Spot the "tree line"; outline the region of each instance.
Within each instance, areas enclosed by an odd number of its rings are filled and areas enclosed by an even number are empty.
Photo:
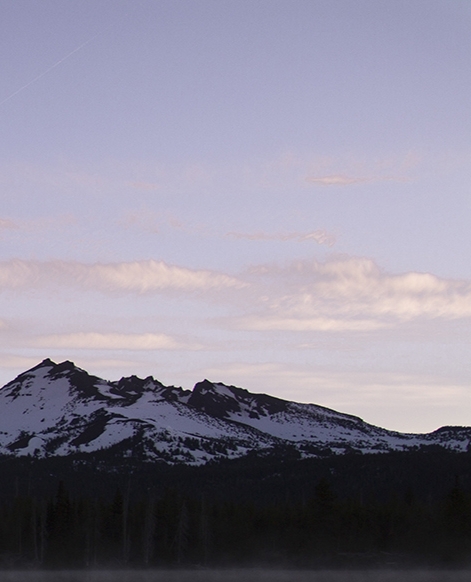
[[[42,498],[20,494],[0,506],[0,566],[57,568],[134,567],[251,566],[256,565],[284,567],[367,567],[385,565],[451,565],[471,563],[471,493],[457,481],[446,494],[435,500],[418,499],[410,490],[382,499],[338,496],[329,480],[322,478],[312,486],[311,494],[301,499],[259,503],[243,501],[211,499],[195,491],[191,494],[173,486],[160,493],[152,490],[139,497],[133,496],[130,487],[118,488],[107,498],[95,497],[89,493],[73,497],[62,480],[53,496]]]

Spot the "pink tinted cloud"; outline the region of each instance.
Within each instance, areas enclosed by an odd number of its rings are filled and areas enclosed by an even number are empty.
[[[20,228],[19,224],[9,219],[5,218],[0,218],[0,231],[5,230],[17,230]]]
[[[29,289],[56,285],[107,292],[136,293],[154,293],[169,290],[186,292],[231,289],[239,289],[249,285],[238,278],[220,272],[201,269],[191,269],[154,260],[108,263],[84,263],[76,261],[42,261],[14,259],[0,262],[0,290],[9,289]]]
[[[36,233],[39,231],[44,231],[59,230],[63,228],[68,228],[77,221],[73,215],[67,214],[48,217],[40,217],[36,219],[24,220],[12,220],[8,218],[0,218],[0,232],[5,231],[20,231],[28,233]]]
[[[465,280],[443,279],[429,273],[410,272],[402,274],[390,274],[383,271],[373,260],[360,257],[336,256],[324,262],[314,261],[296,261],[285,266],[263,265],[252,268],[247,277],[255,285],[264,286],[264,294],[260,294],[259,309],[255,313],[241,317],[236,325],[241,328],[257,330],[330,331],[370,331],[402,324],[415,320],[451,320],[471,318],[471,281]]]
[[[253,233],[247,233],[231,232],[227,233],[227,237],[257,241],[261,240],[286,241],[294,240],[299,242],[312,241],[322,245],[332,246],[335,244],[336,240],[334,235],[324,230],[317,230],[312,232],[270,233],[259,232]]]
[[[180,341],[173,337],[166,334],[158,333],[145,333],[141,334],[131,333],[111,333],[89,332],[76,332],[65,334],[52,334],[40,336],[32,340],[33,346],[57,349],[81,349],[120,350],[143,351],[187,349],[194,350],[200,347],[195,344],[190,344]]]
[[[306,178],[306,182],[322,186],[348,186],[358,184],[364,184],[369,183],[390,181],[397,182],[407,182],[411,180],[410,178],[398,176],[387,176],[357,177],[341,175],[327,175],[329,176],[309,177]]]
[[[237,311],[231,319],[228,327],[269,332],[277,330],[335,332],[347,331],[366,332],[398,326],[414,321],[463,320],[471,317],[471,281],[441,278],[429,273],[410,272],[399,274],[386,273],[372,260],[364,257],[334,256],[323,262],[312,260],[295,261],[284,265],[257,265],[238,275],[204,269],[193,269],[154,260],[106,263],[85,263],[74,261],[51,261],[13,260],[0,262],[0,290],[25,290],[63,287],[80,291],[93,290],[101,293],[134,295],[159,293],[197,296],[202,301],[218,302],[222,305],[236,307]]]

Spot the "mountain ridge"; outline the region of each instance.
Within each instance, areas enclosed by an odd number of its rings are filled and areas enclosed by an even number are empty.
[[[0,389],[0,454],[7,455],[45,457],[119,449],[124,457],[132,456],[147,461],[200,465],[213,461],[243,457],[253,451],[262,454],[281,447],[289,448],[301,458],[318,457],[351,453],[378,453],[413,450],[433,446],[459,452],[471,450],[471,427],[443,427],[426,434],[401,433],[374,426],[357,417],[314,404],[296,403],[266,394],[252,393],[243,388],[205,380],[197,383],[192,390],[162,384],[151,376],[143,379],[133,375],[116,381],[108,381],[90,374],[69,360],[57,364],[48,358],[24,372]]]

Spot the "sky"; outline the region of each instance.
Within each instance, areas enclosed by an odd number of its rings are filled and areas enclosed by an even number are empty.
[[[47,357],[56,361],[71,360],[91,373],[112,380],[133,374],[188,388],[204,378],[295,401],[315,403],[348,413],[389,429],[424,433],[445,425],[471,425],[471,115],[471,5],[468,0],[52,0],[3,0],[0,4],[0,203],[0,386]]]

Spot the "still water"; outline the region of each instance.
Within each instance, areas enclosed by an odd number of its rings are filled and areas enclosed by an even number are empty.
[[[461,571],[398,571],[376,570],[347,572],[331,571],[295,571],[277,570],[247,569],[245,570],[233,570],[141,571],[89,571],[85,572],[61,571],[47,572],[19,571],[12,571],[0,572],[0,582],[178,582],[471,582],[471,570]]]

